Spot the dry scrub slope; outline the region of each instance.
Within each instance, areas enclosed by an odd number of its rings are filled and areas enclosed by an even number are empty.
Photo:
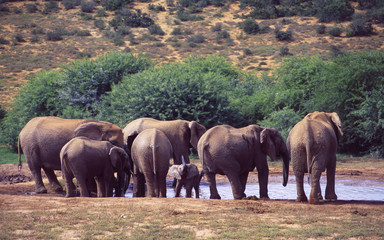
[[[160,63],[180,61],[191,55],[203,55],[216,54],[226,57],[242,69],[258,73],[272,69],[276,66],[281,58],[279,55],[281,46],[287,46],[293,55],[314,54],[331,54],[330,46],[335,46],[342,51],[358,51],[366,49],[383,49],[384,36],[383,26],[373,25],[378,34],[370,37],[332,37],[326,34],[320,35],[316,33],[316,26],[320,25],[315,18],[307,17],[294,17],[282,19],[266,20],[257,20],[261,26],[269,26],[272,30],[268,33],[251,36],[244,34],[239,28],[237,24],[243,20],[234,16],[248,13],[248,9],[243,10],[239,8],[238,3],[231,4],[228,9],[211,7],[204,8],[203,12],[199,14],[204,17],[204,21],[190,22],[181,22],[181,26],[175,24],[176,16],[170,14],[169,8],[164,12],[156,12],[148,10],[149,4],[166,6],[166,0],[157,0],[150,3],[133,3],[128,6],[133,9],[139,9],[149,14],[166,34],[162,36],[153,36],[149,34],[148,29],[138,28],[132,29],[134,41],[124,38],[124,46],[115,46],[111,40],[105,36],[105,30],[100,30],[94,26],[94,20],[83,20],[80,15],[80,6],[67,11],[59,1],[60,11],[47,14],[41,14],[46,2],[42,0],[31,1],[9,2],[3,4],[11,9],[10,13],[0,15],[0,36],[11,42],[7,45],[0,45],[0,104],[7,106],[22,83],[26,81],[28,76],[37,72],[56,68],[73,60],[88,56],[94,57],[113,50],[129,50],[135,53],[143,53]],[[92,36],[66,36],[60,41],[47,41],[45,33],[58,27],[62,27],[69,31],[78,30],[88,30]],[[206,39],[205,43],[200,44],[196,47],[190,47],[186,40],[190,35],[174,36],[170,33],[176,28],[190,30],[190,34],[202,34]],[[228,32],[232,41],[228,42],[216,43],[216,33],[211,30],[218,23],[222,23],[222,29]],[[277,27],[283,30],[290,29],[293,34],[293,40],[289,42],[281,42],[276,40],[273,31]],[[96,10],[91,15],[96,19],[102,19],[107,26],[113,16],[113,12],[108,12],[109,17],[96,17]],[[38,4],[39,13],[27,13],[26,4]],[[346,27],[349,22],[324,24],[328,27]],[[15,34],[21,34],[25,42],[13,42]],[[32,41],[34,35],[39,29],[43,29],[43,34],[36,34],[38,41]],[[21,9],[23,14],[13,12],[14,7]]]

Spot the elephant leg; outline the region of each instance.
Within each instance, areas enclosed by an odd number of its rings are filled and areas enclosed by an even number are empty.
[[[150,197],[158,197],[157,185],[157,176],[156,176],[153,174],[147,174],[143,176],[145,176],[145,180],[147,188],[147,196]]]
[[[47,193],[47,189],[46,189],[42,180],[41,167],[39,166],[35,166],[32,162],[31,160],[27,159],[27,163],[34,178],[35,184],[35,192],[39,194],[46,193]],[[25,154],[26,158],[27,158],[27,154]]]
[[[166,198],[166,175],[164,176],[158,176],[157,179],[158,189],[159,197],[162,198]]]
[[[52,169],[43,168],[47,176],[49,181],[52,188],[55,192],[59,193],[63,192],[63,189],[60,183],[59,183],[56,175]]]
[[[296,201],[299,202],[307,202],[308,200],[308,199],[305,193],[304,188],[304,173],[302,172],[295,171],[296,184],[297,192],[297,197]]]
[[[247,180],[249,173],[250,172],[246,172],[240,175],[240,182],[242,187],[242,191],[245,192]]]
[[[196,176],[194,179],[193,183],[193,187],[195,191],[195,198],[199,198],[199,190],[200,180],[200,176]]]
[[[328,168],[326,173],[327,175],[327,182],[325,194],[325,199],[333,201],[337,200],[337,196],[335,192],[335,166],[333,166]]]
[[[137,174],[133,174],[133,197],[145,197],[145,182],[144,175],[140,173],[135,173]]]
[[[244,199],[242,198],[246,197],[246,196],[243,190],[242,183],[241,185],[240,177],[235,173],[230,172],[226,172],[226,175],[231,185],[234,199],[237,200]]]
[[[93,179],[95,179],[97,187],[97,197],[106,197],[106,193],[107,183],[105,178],[103,177],[105,176],[97,176]]]
[[[221,199],[221,198],[218,192],[216,185],[215,173],[211,173],[206,171],[204,171],[206,174],[207,179],[210,189],[210,199]]]
[[[73,175],[71,175],[66,172],[64,172],[63,175],[65,179],[66,189],[66,197],[75,197],[76,195],[75,190],[76,192],[76,187],[73,182]]]
[[[180,194],[183,184],[182,180],[177,180],[176,184],[175,193],[175,197],[180,197]]]
[[[316,167],[312,170],[311,179],[311,191],[309,201],[309,203],[314,204],[318,204],[320,199],[319,200],[319,195],[321,195],[320,183],[321,171],[316,169]]]
[[[186,193],[186,198],[190,198],[192,197],[192,193],[193,183],[192,179],[188,179],[190,180],[185,180],[187,181],[185,185]]]
[[[257,165],[256,166],[258,173],[259,186],[259,190],[260,198],[267,199],[269,199],[268,192],[268,186],[269,168],[266,160]]]
[[[76,177],[78,184],[80,188],[80,196],[83,197],[88,197],[90,196],[89,193],[87,186],[87,183],[85,178],[81,177]]]

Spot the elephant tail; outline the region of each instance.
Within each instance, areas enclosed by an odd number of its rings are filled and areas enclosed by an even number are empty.
[[[19,161],[18,166],[18,167],[19,172],[22,168],[21,155],[22,148],[21,150],[20,137],[19,135],[18,142],[18,163]]]
[[[306,152],[307,154],[307,160],[308,180],[308,184],[311,185],[311,178],[312,170],[314,162],[314,158],[313,160],[311,149],[310,146],[307,146]]]

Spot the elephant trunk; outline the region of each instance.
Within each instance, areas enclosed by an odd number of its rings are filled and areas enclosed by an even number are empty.
[[[285,187],[287,185],[289,173],[289,167],[290,155],[287,148],[286,147],[284,143],[283,151],[281,153],[283,161],[283,186]]]

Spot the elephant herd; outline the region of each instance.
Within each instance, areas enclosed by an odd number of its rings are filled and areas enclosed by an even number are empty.
[[[30,120],[20,132],[18,141],[19,151],[19,169],[21,165],[21,152],[23,152],[36,184],[36,193],[47,193],[42,180],[41,169],[43,169],[53,190],[59,192],[64,191],[53,170],[61,170],[66,187],[66,197],[76,196],[76,186],[73,181],[75,177],[82,197],[90,196],[91,191],[97,192],[98,197],[120,196],[124,196],[132,174],[133,180],[133,197],[166,197],[166,176],[170,176],[176,179],[176,197],[180,196],[180,190],[184,186],[186,190],[186,197],[191,197],[193,188],[198,199],[199,195],[199,186],[201,178],[205,174],[210,190],[210,199],[221,199],[216,186],[215,174],[226,175],[231,185],[234,200],[246,197],[245,190],[249,172],[257,168],[259,184],[260,198],[268,198],[268,170],[267,155],[273,160],[283,158],[283,186],[287,185],[290,159],[292,159],[293,170],[296,177],[297,201],[307,201],[318,204],[322,198],[319,182],[321,173],[327,169],[327,184],[325,194],[326,200],[336,200],[335,185],[336,152],[338,141],[343,134],[340,120],[337,113],[314,112],[309,114],[294,126],[285,142],[279,132],[272,128],[264,128],[257,125],[251,125],[241,128],[235,128],[228,125],[218,125],[208,130],[202,125],[194,121],[179,120],[163,121],[147,118],[137,119],[131,122],[123,129],[112,123],[87,119],[64,119],[56,117],[37,117]],[[202,165],[201,174],[196,165],[189,163],[189,148],[196,148]],[[309,201],[303,189],[304,173],[308,173],[311,184],[311,191]],[[171,157],[174,164],[170,167]]]

